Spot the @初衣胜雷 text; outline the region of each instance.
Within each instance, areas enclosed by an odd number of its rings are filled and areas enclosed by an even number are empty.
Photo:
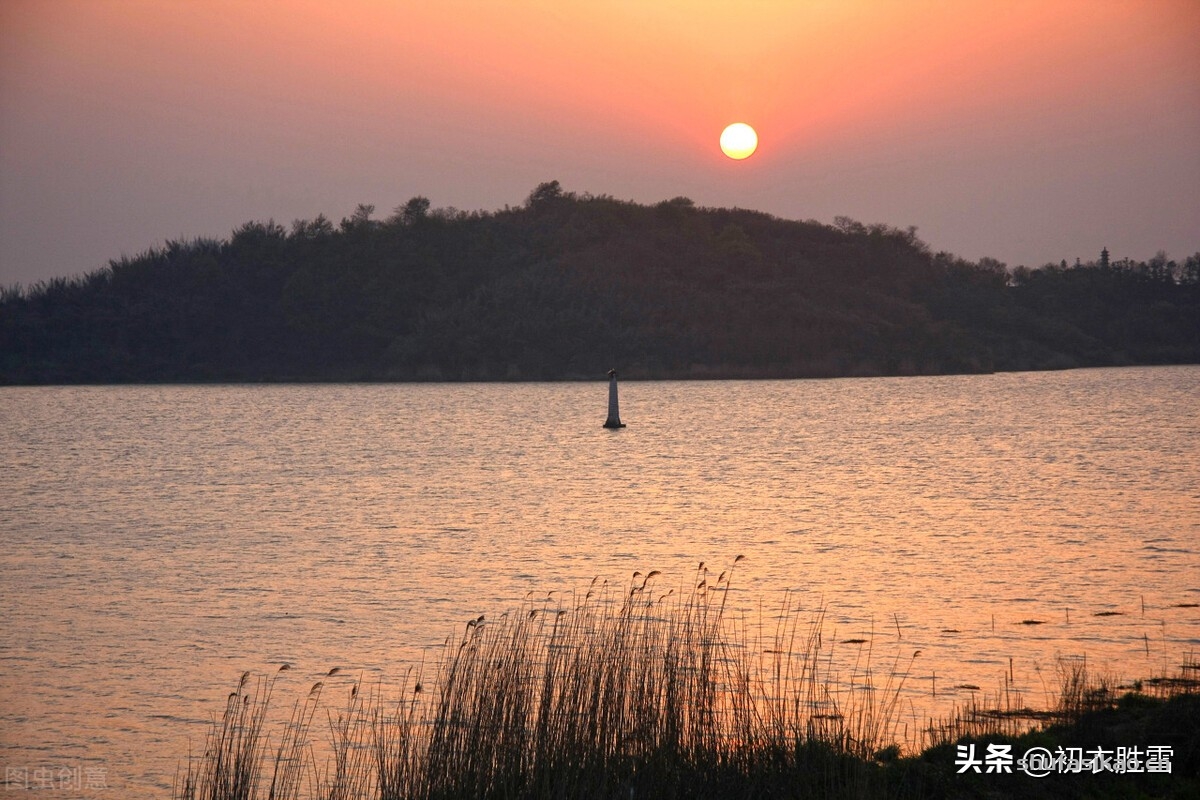
[[[1172,747],[1159,745],[1106,748],[1058,747],[1053,751],[1044,747],[1032,747],[1017,759],[1010,744],[987,744],[985,750],[978,754],[975,744],[957,745],[956,765],[960,774],[971,771],[978,773],[1011,773],[1015,770],[1034,777],[1044,777],[1052,773],[1094,773],[1110,772],[1120,774],[1145,773],[1171,773]]]

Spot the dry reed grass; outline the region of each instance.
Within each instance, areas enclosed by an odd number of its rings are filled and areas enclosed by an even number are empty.
[[[323,684],[296,705],[275,749],[263,729],[274,680],[259,679],[251,690],[245,675],[209,736],[203,756],[190,760],[175,796],[183,800],[473,798],[725,797],[729,796],[872,797],[886,790],[881,763],[898,756],[900,693],[913,662],[897,656],[877,681],[870,644],[860,648],[850,676],[833,674],[832,646],[823,644],[821,611],[805,621],[786,595],[771,623],[725,617],[731,569],[713,581],[702,564],[689,592],[662,591],[655,586],[656,573],[636,574],[628,588],[617,591],[603,584],[561,602],[532,602],[495,620],[474,618],[448,647],[429,687],[410,671],[398,697],[354,684],[345,708],[328,712],[332,756],[319,768],[310,739]],[[1040,717],[1011,692],[974,702],[925,731],[930,744],[1076,718],[1115,697],[1109,684],[1095,679],[1084,666],[1065,672],[1058,708]]]

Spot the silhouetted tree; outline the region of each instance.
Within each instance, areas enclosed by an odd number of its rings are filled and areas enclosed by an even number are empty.
[[[1186,258],[1180,276],[1181,282],[1192,286],[1200,285],[1200,251]]]
[[[531,208],[539,205],[543,205],[563,198],[564,194],[560,184],[556,179],[548,182],[544,182],[538,185],[529,195],[526,202],[526,206]]]
[[[601,195],[574,195],[552,181],[537,185],[522,206],[493,213],[432,209],[427,197],[412,197],[385,224],[371,220],[375,208],[363,203],[336,228],[323,214],[285,229],[272,221],[245,223],[226,240],[175,240],[75,279],[58,278],[0,291],[0,382],[431,379],[547,379],[595,375],[596,364],[621,363],[628,377],[779,377],[956,372],[1090,365],[1200,361],[1200,252],[1178,265],[1161,252],[1144,263],[1084,264],[1009,269],[993,258],[971,262],[946,253],[932,254],[913,229],[836,218],[834,225],[786,220],[744,209],[701,208],[682,196],[647,207]]]
[[[412,225],[426,218],[429,212],[431,204],[428,198],[421,196],[414,196],[403,205],[395,208],[393,219],[405,225]]]

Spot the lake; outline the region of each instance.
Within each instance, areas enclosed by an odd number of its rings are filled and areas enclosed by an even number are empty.
[[[702,560],[716,573],[744,554],[727,598],[736,615],[777,607],[786,589],[805,615],[825,608],[824,632],[834,640],[867,638],[881,664],[916,651],[904,689],[914,724],[969,698],[968,684],[994,693],[1008,676],[1033,705],[1054,693],[1058,659],[1075,656],[1126,680],[1174,671],[1200,643],[1200,366],[889,379],[622,383],[622,430],[604,430],[608,383],[380,385],[265,385],[0,388],[0,620],[0,756],[8,788],[45,787],[38,797],[169,796],[178,763],[202,746],[207,726],[244,670],[272,674],[285,661],[275,701],[284,711],[333,666],[346,677],[401,681],[412,664],[435,662],[441,643],[473,617],[517,608],[527,596],[566,596],[597,578],[625,587],[635,571],[662,570],[661,586],[686,590]]]

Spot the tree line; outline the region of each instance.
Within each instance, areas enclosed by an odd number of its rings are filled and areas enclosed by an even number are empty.
[[[599,377],[615,365],[629,378],[814,377],[959,373],[1114,365],[1200,362],[1200,251],[1179,264],[1160,253],[1145,262],[1100,260],[1011,270],[991,258],[973,262],[932,250],[910,229],[837,218],[833,225],[783,219],[747,209],[703,208],[682,197],[648,205],[565,191],[555,180],[536,187],[521,205],[487,213],[436,207],[416,196],[382,220],[365,204],[336,224],[323,215],[285,227],[274,222],[246,222],[227,238],[172,241],[81,276],[0,289],[0,382],[10,384],[123,382],[277,381],[549,380]]]

